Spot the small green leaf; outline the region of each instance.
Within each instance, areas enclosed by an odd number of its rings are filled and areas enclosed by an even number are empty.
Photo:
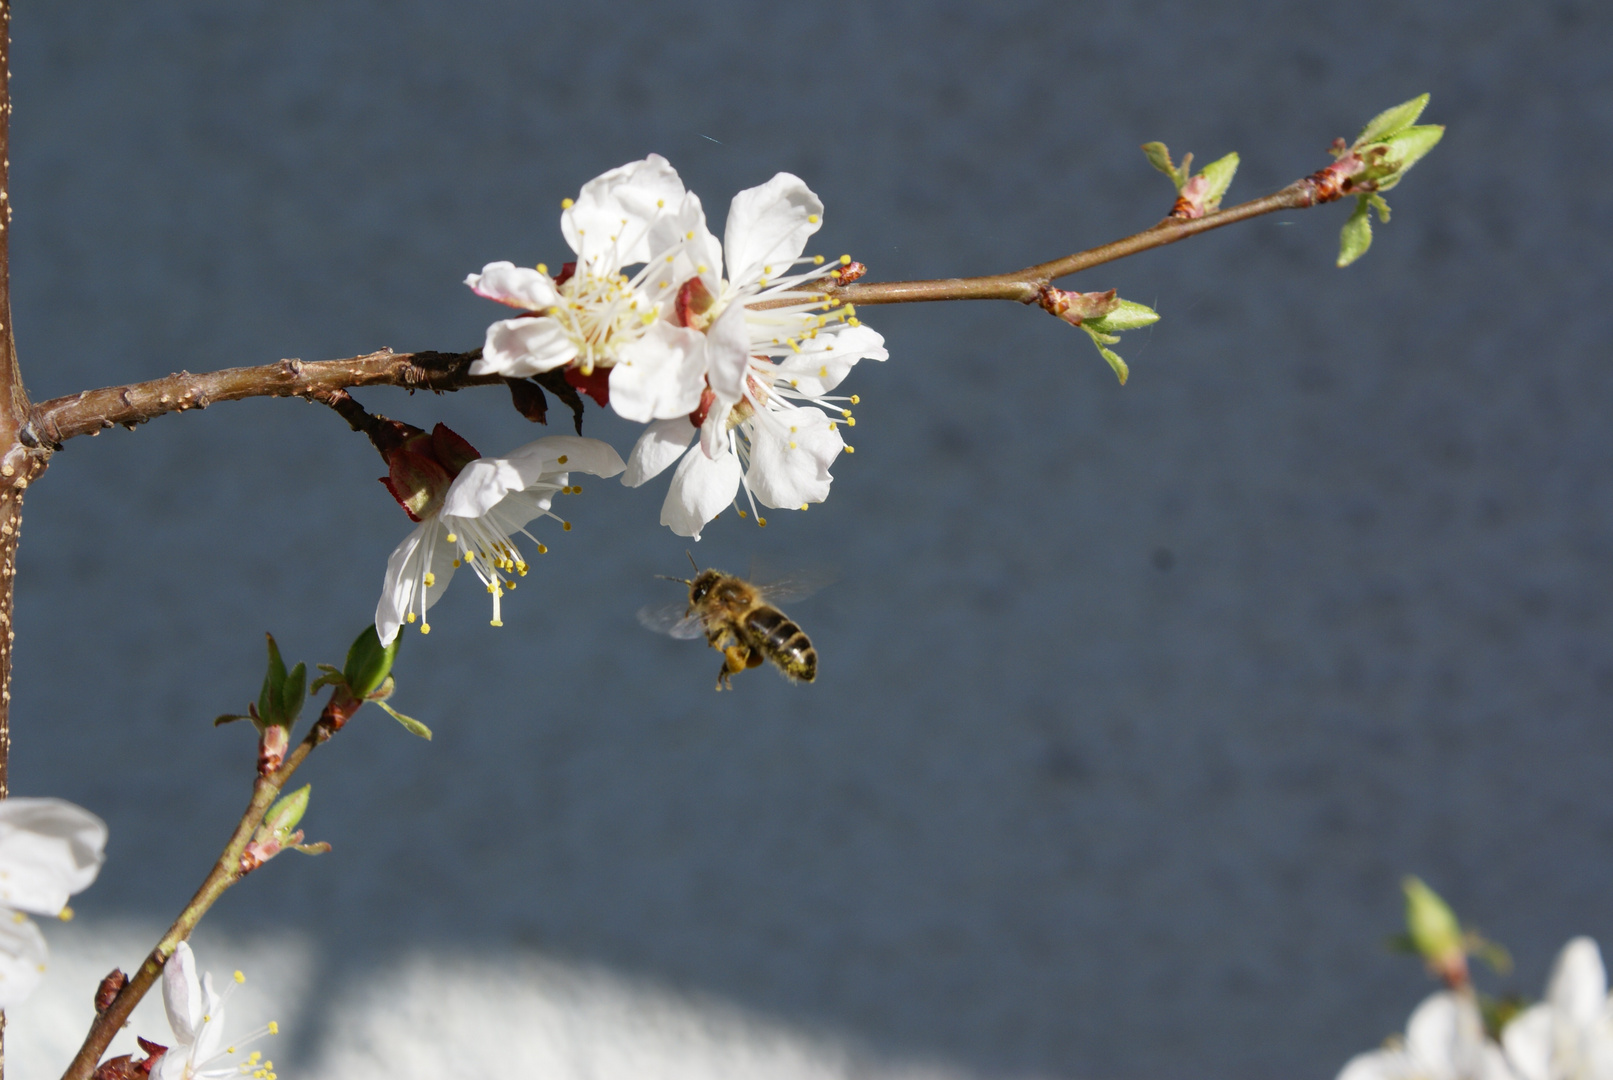
[[[1175,185],[1179,191],[1184,181],[1183,176],[1172,163],[1168,149],[1162,142],[1150,142],[1142,145],[1142,149],[1152,166],[1172,179]]]
[[[1120,356],[1107,348],[1099,346],[1100,353],[1114,371],[1121,385],[1126,383],[1129,373],[1128,367]]]
[[[400,723],[408,731],[413,734],[429,741],[432,739],[432,732],[426,725],[397,711],[384,701],[374,702]]]
[[[308,686],[308,693],[316,692],[323,687],[329,685],[346,685],[345,677],[338,671],[333,671],[320,676]]]
[[[283,683],[282,701],[284,725],[289,728],[297,719],[304,702],[306,694],[306,669],[304,663],[299,662],[287,676]]]
[[[1368,197],[1368,203],[1378,214],[1380,222],[1386,224],[1390,221],[1390,206],[1378,193],[1370,193]]]
[[[1239,155],[1234,152],[1228,154],[1204,167],[1200,172],[1207,185],[1204,197],[1204,206],[1207,212],[1213,212],[1218,209],[1222,198],[1228,189],[1240,163]]]
[[[283,691],[287,673],[285,665],[272,634],[267,634],[268,664],[258,703],[258,713],[261,720],[267,724],[278,723],[282,712]]]
[[[1335,265],[1341,268],[1349,265],[1366,253],[1372,241],[1372,228],[1369,213],[1369,204],[1367,197],[1358,197],[1356,208],[1341,230],[1340,239],[1340,251]]]
[[[375,626],[370,625],[356,638],[349,650],[343,672],[350,691],[357,698],[364,698],[378,687],[390,673],[402,635],[396,635],[390,645],[382,647]]]
[[[1086,320],[1082,325],[1101,334],[1116,333],[1143,327],[1158,321],[1160,317],[1158,313],[1145,305],[1122,299],[1114,310],[1098,319]]]
[[[214,721],[215,726],[219,726],[236,721],[244,719],[249,719],[250,717],[240,714],[220,714]]]
[[[1382,143],[1388,150],[1374,170],[1386,167],[1390,173],[1377,183],[1377,190],[1386,191],[1397,185],[1407,172],[1441,140],[1445,129],[1442,125],[1423,125],[1403,129]]]
[[[1430,94],[1424,94],[1386,110],[1372,119],[1361,132],[1354,144],[1357,148],[1366,143],[1382,140],[1414,124],[1429,102]]]

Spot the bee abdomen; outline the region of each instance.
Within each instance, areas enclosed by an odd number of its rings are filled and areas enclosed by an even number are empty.
[[[801,628],[776,608],[764,605],[752,610],[745,618],[746,628],[754,634],[762,652],[791,678],[809,682],[815,678],[817,659],[816,652],[807,636]]]

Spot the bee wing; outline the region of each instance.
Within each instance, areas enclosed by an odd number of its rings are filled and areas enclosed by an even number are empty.
[[[804,599],[838,580],[838,573],[831,567],[808,567],[798,569],[763,583],[757,583],[756,587],[762,598],[771,603],[784,604]]]
[[[654,632],[666,634],[678,639],[693,639],[701,637],[704,632],[703,621],[699,613],[689,614],[687,601],[678,601],[660,605],[646,605],[637,612],[638,620],[644,627]]]

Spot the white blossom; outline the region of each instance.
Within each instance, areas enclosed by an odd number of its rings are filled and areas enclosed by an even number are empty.
[[[239,1047],[264,1035],[278,1033],[278,1024],[272,1022],[233,1045],[224,1045],[225,1001],[235,986],[244,982],[244,975],[238,970],[222,995],[215,991],[211,972],[198,977],[194,955],[189,943],[181,940],[163,970],[163,1002],[174,1042],[159,1059],[153,1072],[154,1080],[202,1080],[249,1075],[259,1080],[275,1080],[274,1065],[257,1052],[239,1057]]]
[[[1605,968],[1596,942],[1586,936],[1570,940],[1559,954],[1546,987],[1545,1000],[1518,1015],[1502,1032],[1502,1042],[1517,1074],[1523,1080],[1613,1080],[1613,1001],[1609,998]]]
[[[598,440],[571,436],[551,436],[532,442],[502,457],[480,457],[465,464],[440,497],[422,509],[417,527],[400,543],[389,559],[375,621],[381,642],[389,645],[403,624],[420,620],[422,633],[430,631],[424,617],[442,594],[460,564],[468,564],[492,596],[492,626],[501,626],[501,602],[505,592],[515,588],[515,578],[527,574],[528,565],[517,537],[526,537],[540,554],[548,550],[525,527],[537,517],[555,518],[566,531],[572,526],[551,510],[554,495],[581,492],[570,484],[571,471],[607,477],[623,471],[624,463],[612,446]]]
[[[1337,1080],[1515,1080],[1500,1047],[1486,1037],[1478,1007],[1470,994],[1446,991],[1429,996],[1411,1015],[1403,1043],[1357,1055],[1339,1072]]]
[[[673,221],[702,219],[697,198],[686,192],[675,170],[663,157],[655,154],[612,170],[585,184],[576,200],[564,200],[561,230],[578,259],[553,277],[544,264],[532,269],[496,261],[465,281],[478,294],[530,313],[494,323],[488,329],[481,358],[472,365],[471,373],[523,377],[567,366],[584,378],[607,368],[610,405],[626,418],[641,421],[688,413],[698,406],[705,357],[700,333],[670,321],[679,283],[694,271],[683,250],[696,234],[670,226]],[[630,276],[623,269],[637,265],[642,268]]]
[[[37,985],[46,967],[47,951],[42,932],[23,912],[70,919],[67,897],[86,888],[95,879],[103,862],[108,828],[100,818],[75,804],[60,799],[14,797],[0,801],[0,1011],[21,1002]]]
[[[860,358],[886,359],[882,336],[860,324],[852,307],[832,301],[809,286],[825,279],[822,257],[801,258],[807,241],[821,226],[823,205],[800,178],[781,172],[766,184],[740,192],[731,204],[720,254],[693,196],[664,227],[686,237],[677,259],[694,262],[695,276],[680,287],[675,319],[703,331],[702,398],[689,415],[670,415],[651,423],[631,452],[623,483],[640,486],[681,458],[662,508],[661,522],[678,534],[698,539],[704,526],[744,490],[755,514],[757,501],[770,508],[802,509],[827,497],[832,479],[828,468],[845,446],[839,427],[856,423],[841,399],[828,396]]]

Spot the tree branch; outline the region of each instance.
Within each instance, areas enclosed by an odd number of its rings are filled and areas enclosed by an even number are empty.
[[[504,384],[498,375],[470,376],[469,367],[480,355],[480,349],[462,353],[421,352],[400,354],[386,348],[374,353],[338,360],[306,363],[296,358],[254,367],[231,368],[204,374],[177,373],[161,379],[94,390],[42,402],[32,409],[31,418],[19,434],[25,443],[57,449],[65,440],[121,424],[129,428],[166,413],[205,408],[212,403],[261,396],[318,398],[323,393],[351,387],[390,385],[415,390],[450,391],[469,386]]]
[[[131,976],[104,1010],[100,1009],[81,1047],[63,1075],[63,1080],[91,1080],[109,1043],[126,1024],[134,1008],[154,984],[181,941],[186,940],[212,905],[247,873],[241,859],[253,836],[294,772],[314,748],[329,739],[362,703],[335,687],[319,719],[277,770],[256,780],[252,796],[229,842],[201,886],[136,972]]]

